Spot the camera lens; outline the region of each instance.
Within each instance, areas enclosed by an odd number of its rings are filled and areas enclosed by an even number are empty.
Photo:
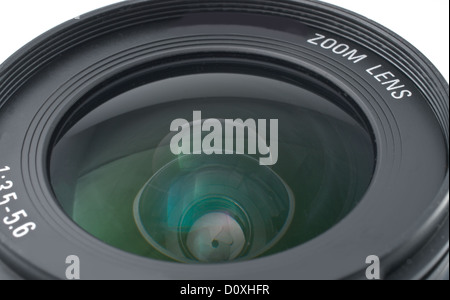
[[[0,66],[0,263],[24,278],[51,279],[301,279],[440,279],[448,277],[448,84],[427,59],[404,40],[383,27],[356,14],[314,0],[254,1],[140,0],[123,2],[79,17],[41,36]]]
[[[361,199],[370,183],[375,161],[373,140],[361,117],[355,118],[338,105],[346,100],[337,93],[328,92],[305,79],[305,74],[297,74],[298,85],[293,83],[294,74],[283,75],[292,77],[292,82],[282,82],[283,74],[274,66],[269,79],[258,67],[246,67],[249,62],[222,65],[218,56],[210,67],[202,66],[206,73],[176,76],[152,82],[126,91],[88,112],[77,121],[65,120],[74,125],[62,135],[52,151],[50,177],[58,200],[69,216],[85,230],[107,243],[124,250],[151,258],[166,259],[189,263],[246,260],[270,253],[276,253],[299,245],[321,234],[345,217]],[[175,146],[186,148],[179,140],[188,144],[185,152],[174,155],[171,150],[171,141],[182,133]],[[171,124],[177,120],[183,120],[184,132],[170,132]],[[220,73],[225,69],[241,68],[243,73]],[[184,66],[184,73],[201,62],[196,57],[190,67]]]

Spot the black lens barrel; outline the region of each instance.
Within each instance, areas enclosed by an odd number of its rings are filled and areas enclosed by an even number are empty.
[[[316,1],[243,0],[239,1],[137,0],[116,4],[71,20],[36,39],[0,65],[0,262],[23,278],[66,279],[66,259],[75,256],[82,262],[82,279],[367,279],[368,258],[379,257],[382,279],[448,279],[448,223],[449,87],[435,67],[416,49],[391,31],[354,13]],[[226,126],[232,124],[232,141],[227,138]]]

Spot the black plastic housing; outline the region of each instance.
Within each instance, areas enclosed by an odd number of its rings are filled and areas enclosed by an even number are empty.
[[[11,171],[6,179],[14,183],[13,191],[18,197],[7,207],[14,211],[26,210],[29,219],[36,223],[37,229],[20,239],[13,237],[9,228],[0,222],[0,277],[20,277],[30,279],[65,279],[66,256],[78,255],[83,263],[83,279],[365,279],[366,257],[374,254],[381,258],[383,279],[448,279],[448,216],[449,86],[437,70],[423,55],[407,42],[382,26],[351,12],[321,2],[304,0],[286,1],[259,0],[219,1],[174,0],[154,1],[126,1],[104,8],[70,21],[44,34],[23,48],[0,66],[0,169],[6,165]],[[282,253],[252,261],[220,265],[182,265],[149,260],[113,248],[92,237],[73,223],[56,203],[48,176],[49,151],[68,117],[87,107],[91,95],[148,65],[163,60],[170,64],[200,56],[223,58],[225,53],[228,57],[244,55],[258,59],[278,60],[302,71],[323,84],[342,92],[352,106],[365,116],[372,130],[377,147],[377,166],[371,186],[361,203],[348,217],[323,235],[306,244]],[[393,73],[412,94],[398,99],[374,76],[377,69]],[[349,48],[347,55],[338,54],[320,44],[325,39],[332,39]],[[7,216],[5,208],[0,206],[0,220]],[[6,194],[0,191],[0,200]]]

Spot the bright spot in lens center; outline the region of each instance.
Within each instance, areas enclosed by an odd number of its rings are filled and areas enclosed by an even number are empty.
[[[228,214],[216,212],[214,213],[209,213],[198,219],[190,229],[187,239],[187,247],[193,256],[201,262],[223,262],[232,260],[238,257],[244,248],[246,243],[244,232],[238,222]]]

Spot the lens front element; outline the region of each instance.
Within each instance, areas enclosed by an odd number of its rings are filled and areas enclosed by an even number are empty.
[[[357,115],[344,109],[349,106],[339,93],[324,95],[306,80],[298,85],[285,82],[282,76],[271,78],[253,71],[236,73],[216,72],[175,76],[134,87],[106,101],[72,122],[72,126],[61,133],[52,151],[50,176],[55,194],[65,212],[83,229],[108,244],[128,252],[153,259],[186,263],[222,263],[248,260],[284,251],[302,244],[322,234],[343,219],[361,200],[371,180],[375,162],[373,141],[368,129]]]

